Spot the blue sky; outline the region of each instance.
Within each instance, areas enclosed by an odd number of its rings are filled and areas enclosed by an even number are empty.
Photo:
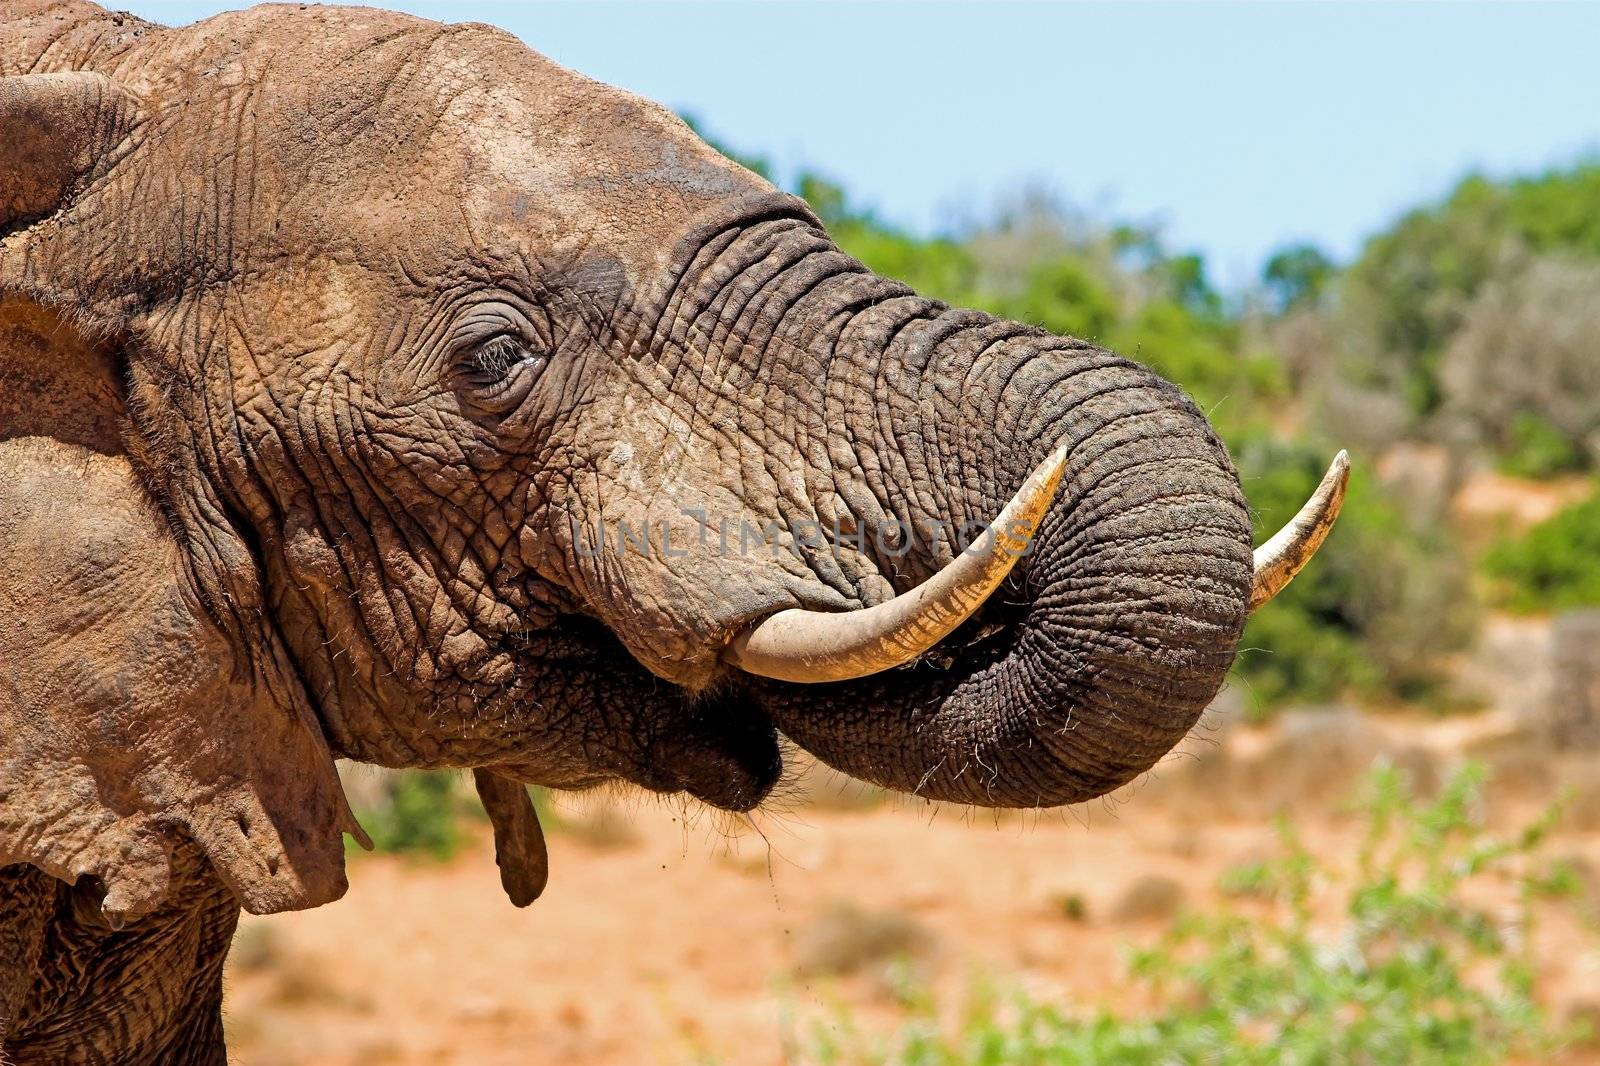
[[[1025,4],[991,3],[496,3],[485,0],[397,0],[383,5],[442,20],[495,22],[567,66],[697,115],[713,135],[742,150],[766,154],[784,171],[807,165],[831,175],[887,218],[923,231],[943,228],[1026,184],[1045,187],[1101,216],[1160,221],[1173,247],[1204,252],[1217,279],[1234,286],[1251,279],[1272,247],[1310,238],[1344,259],[1406,207],[1439,196],[1468,168],[1505,175],[1600,154],[1600,5]],[[241,5],[199,0],[120,0],[140,16],[178,24]]]

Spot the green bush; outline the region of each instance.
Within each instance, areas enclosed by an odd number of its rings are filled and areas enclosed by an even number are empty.
[[[1375,772],[1362,803],[1368,831],[1353,868],[1335,866],[1307,847],[1287,825],[1280,828],[1281,855],[1224,879],[1227,892],[1252,899],[1182,920],[1154,948],[1133,953],[1130,975],[1139,1000],[1157,1004],[1146,1016],[1076,1010],[1021,995],[1001,996],[981,984],[952,1024],[925,989],[910,981],[899,992],[903,1023],[890,1033],[871,1033],[844,1011],[792,1041],[797,1063],[833,1066],[1153,1066],[1166,1063],[1253,1064],[1488,1064],[1519,1056],[1537,1061],[1574,1034],[1559,1032],[1537,1003],[1528,946],[1538,909],[1575,888],[1573,872],[1540,858],[1539,849],[1555,818],[1553,809],[1510,838],[1492,837],[1481,824],[1481,771],[1471,766],[1451,779],[1432,802],[1419,802],[1392,767]],[[1508,889],[1518,908],[1511,923],[1481,900],[1489,884]],[[1331,896],[1340,918],[1332,928],[1317,925],[1312,913],[1327,914]]]
[[[1600,488],[1590,497],[1568,507],[1522,535],[1498,543],[1485,555],[1485,570],[1495,580],[1502,603],[1519,611],[1542,612],[1600,605]]]
[[[923,295],[960,305],[971,305],[974,301],[971,292],[976,269],[966,249],[948,239],[918,240],[885,228],[867,219],[847,219],[830,225],[830,230],[842,249],[859,259],[876,273],[904,282]]]
[[[1116,298],[1089,264],[1075,258],[1061,257],[1038,264],[1028,271],[1026,289],[1012,298],[989,298],[984,309],[998,315],[1098,343],[1104,343],[1120,317]]]
[[[1503,473],[1518,477],[1542,479],[1583,470],[1587,458],[1567,435],[1545,418],[1532,412],[1521,412],[1513,418],[1507,433],[1508,440],[1499,465]]]
[[[1280,315],[1299,308],[1318,304],[1338,268],[1323,250],[1309,243],[1297,243],[1280,248],[1269,257],[1262,270],[1261,283],[1272,310]]]
[[[357,812],[358,819],[371,837],[376,852],[413,855],[442,861],[452,857],[462,840],[461,820],[468,811],[478,809],[476,803],[468,800],[462,791],[458,774],[452,771],[402,771],[389,780],[383,803]]]

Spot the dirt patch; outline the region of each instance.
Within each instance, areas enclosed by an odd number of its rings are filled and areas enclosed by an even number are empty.
[[[741,1066],[785,1063],[783,1037],[800,1018],[824,1016],[842,1003],[866,1023],[886,1012],[893,966],[910,963],[934,989],[955,999],[974,975],[995,975],[1069,1006],[1141,1006],[1126,997],[1127,946],[1151,943],[1176,913],[1214,905],[1222,872],[1260,860],[1274,846],[1270,812],[1292,806],[1304,840],[1324,854],[1356,854],[1360,830],[1327,785],[1327,767],[1416,750],[1446,762],[1470,742],[1495,747],[1459,724],[1382,721],[1306,723],[1275,731],[1229,730],[1226,743],[1209,744],[1206,770],[1169,773],[1124,803],[1095,803],[1067,812],[996,815],[890,798],[867,810],[793,804],[744,826],[647,800],[631,805],[627,840],[557,831],[550,834],[551,882],[544,899],[519,912],[502,897],[487,832],[478,829],[457,859],[442,865],[362,855],[351,862],[351,891],[343,901],[314,911],[244,920],[229,977],[228,1022],[235,1059],[253,1066],[352,1066],[357,1063],[606,1066],[712,1061]],[[1580,929],[1551,922],[1534,950],[1552,1001],[1570,1013],[1594,1009],[1600,957]],[[1600,832],[1566,832],[1558,845],[1586,875],[1600,868]],[[1243,796],[1267,781],[1265,759],[1294,763],[1259,805]],[[1546,776],[1547,793],[1596,769],[1562,765]],[[1542,801],[1525,778],[1515,798],[1519,808]],[[566,800],[565,820],[580,826],[589,811]],[[1538,757],[1512,745],[1507,761]]]
[[[1540,481],[1511,477],[1491,471],[1479,471],[1465,479],[1451,502],[1452,517],[1467,527],[1505,528],[1514,531],[1524,530],[1549,518],[1564,508],[1586,497],[1593,484],[1585,477],[1571,477]]]

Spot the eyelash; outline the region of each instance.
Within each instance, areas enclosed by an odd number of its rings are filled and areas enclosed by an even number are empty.
[[[538,354],[518,339],[508,336],[501,336],[475,348],[465,360],[465,366],[470,376],[487,385],[503,380],[518,364],[538,358]]]

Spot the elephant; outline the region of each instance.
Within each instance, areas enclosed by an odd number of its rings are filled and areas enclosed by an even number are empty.
[[[492,26],[439,24],[368,8],[261,6],[174,30],[77,0],[9,0],[0,19],[0,1057],[14,1063],[223,1063],[220,971],[238,916],[321,906],[345,892],[344,835],[363,841],[334,762],[471,770],[492,821],[505,891],[523,906],[545,889],[547,857],[526,785],[578,790],[614,781],[736,812],[756,808],[781,777],[790,744],[855,778],[930,799],[990,807],[1053,807],[1100,796],[1145,772],[1186,734],[1225,680],[1245,621],[1307,562],[1337,516],[1349,469],[1343,453],[1295,521],[1253,552],[1249,509],[1227,448],[1181,388],[1101,346],[926,299],[841,252],[807,205],[725,158],[663,107],[565,70]]]

